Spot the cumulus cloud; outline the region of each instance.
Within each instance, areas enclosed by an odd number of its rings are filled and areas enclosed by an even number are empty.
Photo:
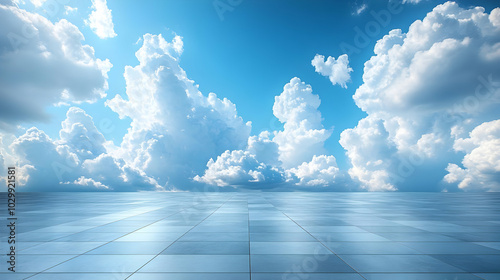
[[[101,60],[96,58],[92,47],[82,44],[84,37],[77,27],[63,19],[54,24],[40,15],[28,12],[13,5],[9,6],[0,5],[0,23],[3,27],[0,31],[0,54],[2,61],[0,65],[0,94],[2,98],[0,105],[0,128],[9,129],[22,122],[45,120],[47,116],[44,110],[47,106],[63,102],[92,102],[105,96],[107,88],[107,73],[112,66],[109,60]]]
[[[265,183],[269,184],[283,182],[283,174],[277,168],[258,161],[255,155],[248,151],[238,150],[231,151],[227,150],[222,155],[218,156],[216,162],[211,158],[207,164],[207,169],[202,177],[197,175],[193,180],[219,186],[229,186],[234,187],[251,185],[253,183],[260,183],[261,187]]]
[[[197,175],[194,179],[196,181],[218,186],[230,186],[234,187],[254,185],[278,184],[285,181],[285,176],[284,172],[280,166],[278,145],[270,139],[270,133],[266,131],[257,136],[252,136],[248,138],[248,147],[244,150],[235,150],[231,151],[227,150],[222,154],[218,156],[216,160],[210,159],[207,164],[207,168],[202,176]]]
[[[92,118],[81,109],[76,107],[72,107],[67,111],[66,118],[62,123],[62,128],[59,133],[60,137],[59,143],[66,145],[77,154],[80,159],[85,159],[94,158],[106,152],[106,150],[104,146],[106,141],[104,137],[97,129],[93,122]]]
[[[95,126],[91,117],[80,108],[72,107],[67,111],[67,118],[63,121],[59,139],[52,139],[44,132],[34,127],[29,129],[22,135],[14,139],[8,149],[12,151],[11,156],[15,165],[19,167],[18,178],[20,189],[30,191],[77,191],[100,190],[128,191],[143,190],[163,190],[156,181],[142,172],[127,165],[123,160],[112,157],[104,147],[105,139]]]
[[[498,16],[486,13],[482,7],[463,9],[453,2],[448,2],[434,8],[424,19],[415,21],[406,34],[399,30],[394,30],[377,42],[374,50],[375,54],[365,65],[362,84],[353,97],[357,105],[368,114],[356,127],[342,132],[340,142],[346,150],[352,166],[348,173],[368,190],[413,190],[427,186],[436,186],[431,190],[439,190],[439,183],[442,177],[422,176],[430,165],[436,170],[444,170],[449,162],[457,156],[451,148],[455,140],[462,137],[481,123],[499,118],[500,91],[491,75],[500,72],[500,56],[495,55],[499,46],[500,30],[494,22]]]
[[[321,122],[322,118],[318,108],[321,102],[318,95],[313,94],[311,86],[306,84],[296,77],[286,84],[283,91],[279,96],[275,97],[275,102],[273,108],[273,113],[284,125],[283,131],[276,132],[273,140],[278,144],[280,154],[279,158],[286,169],[297,166],[312,159],[314,155],[318,155],[325,154],[324,142],[330,137],[332,131],[324,128]]]
[[[303,186],[327,186],[333,182],[335,182],[335,178],[339,176],[339,168],[337,167],[336,160],[334,156],[330,156],[322,155],[318,156],[314,155],[312,160],[309,162],[305,162],[300,165],[296,168],[292,168],[287,171],[289,177],[296,177],[299,181],[296,185]]]
[[[325,56],[317,54],[311,62],[312,66],[314,66],[316,72],[317,72],[324,76],[328,77],[333,85],[337,84],[344,88],[348,88],[347,87],[346,83],[350,81],[350,74],[353,70],[349,65],[348,55],[344,54],[340,56],[336,59],[330,56],[325,60]]]
[[[193,81],[189,80],[185,72],[178,64],[183,50],[183,42],[179,36],[175,36],[171,42],[167,42],[161,35],[146,34],[143,38],[143,44],[136,54],[139,64],[133,67],[127,65],[125,72],[127,100],[118,95],[105,103],[122,118],[128,118],[132,120],[130,129],[124,137],[121,147],[117,151],[117,155],[131,166],[146,173],[168,189],[189,189],[195,187],[193,177],[202,173],[209,159],[215,158],[227,150],[238,150],[245,147],[250,133],[251,123],[245,123],[237,113],[236,106],[226,98],[220,99],[213,93],[203,95]]]
[[[265,131],[256,136],[249,137],[246,149],[236,150],[227,150],[215,160],[210,159],[203,175],[193,178],[197,181],[219,186],[246,187],[258,186],[271,188],[282,187],[290,188],[295,186],[314,187],[332,186],[335,182],[340,173],[334,156],[325,156],[324,142],[331,134],[331,130],[323,129],[321,114],[318,109],[320,102],[319,96],[312,93],[312,87],[295,77],[285,85],[282,93],[275,97],[275,102],[273,108],[274,115],[284,124],[284,130],[271,132]]]
[[[494,120],[496,121],[486,122],[473,129],[469,138],[460,138],[455,141],[454,150],[466,153],[462,161],[464,168],[459,167],[457,164],[449,164],[446,170],[449,172],[443,179],[449,183],[458,183],[458,187],[465,190],[471,189],[475,190],[500,191],[500,120]]]
[[[92,0],[92,8],[93,10],[89,16],[89,17],[85,22],[98,37],[102,39],[116,37],[117,35],[114,30],[114,23],[113,25],[111,10],[108,8],[106,0]]]

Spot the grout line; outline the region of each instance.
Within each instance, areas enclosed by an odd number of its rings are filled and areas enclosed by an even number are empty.
[[[274,204],[270,202],[267,198],[263,197],[267,202],[273,206],[276,210],[280,212],[293,222],[303,230],[306,232],[318,242],[325,248],[331,252],[343,262],[347,265],[361,277],[366,280],[367,280],[360,272],[355,269],[350,265],[343,259],[337,254],[323,243],[323,242],[316,238],[316,237],[306,230],[294,220],[282,211],[277,208]]]
[[[248,214],[248,225],[247,223],[248,229],[248,239],[249,253],[248,258],[249,256],[249,274],[250,280],[252,279],[251,261],[251,247],[250,230],[250,211],[248,199],[248,195],[247,193],[246,198]]]
[[[211,216],[224,205],[235,196],[233,195],[225,201],[211,213],[201,221],[195,225],[190,229],[183,234],[169,245],[155,256],[151,259],[145,263],[134,272],[133,272],[123,280],[127,280],[128,279],[152,261],[166,250],[176,242],[192,230]]]
[[[23,280],[28,279],[44,272],[59,265],[74,259],[98,248],[99,248],[125,236],[140,230],[153,224],[168,218],[169,217],[179,213],[196,205],[201,203],[196,203],[188,207],[184,208],[176,212],[158,220],[132,231],[125,234],[108,242],[107,242],[80,254],[78,254],[71,258],[59,263],[54,265],[23,279]],[[120,221],[133,217],[137,216],[156,211],[167,207],[161,207],[153,210],[141,213],[108,223],[91,228],[92,229],[104,226]],[[61,238],[67,237],[67,236],[63,236],[44,243],[49,243]],[[69,235],[68,236],[84,232],[91,229],[88,229],[83,231],[74,233]],[[40,245],[42,244],[37,244]],[[32,248],[34,247],[29,247]]]

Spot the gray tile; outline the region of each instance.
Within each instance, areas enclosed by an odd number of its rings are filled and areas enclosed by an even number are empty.
[[[340,257],[357,271],[360,272],[384,272],[386,273],[393,272],[465,272],[464,271],[429,256],[421,255],[340,255]]]
[[[18,253],[22,255],[25,254],[36,254],[40,255],[47,254],[73,254],[75,255],[82,254],[95,248],[106,243],[102,242],[48,242],[46,243],[40,244],[21,251]]]
[[[90,255],[152,255],[156,255],[173,243],[170,241],[115,241],[106,244],[86,253]]]
[[[130,273],[134,272],[142,266],[146,262],[153,258],[153,255],[80,255],[80,256],[58,265],[46,271],[49,272],[99,272]]]
[[[475,273],[500,273],[500,255],[476,255],[471,254],[467,255],[433,255],[433,257],[447,263],[459,268],[465,271]]]
[[[385,232],[383,233],[376,233],[379,235],[389,240],[394,241],[399,241],[403,242],[406,241],[410,242],[413,241],[442,242],[455,242],[460,240],[451,237],[440,234],[427,232],[409,232],[403,233],[397,232],[393,232],[389,233]]]
[[[281,279],[286,271],[302,271],[286,276],[290,279],[360,279],[358,274],[335,255],[310,252],[318,243],[312,234],[356,269],[360,268],[367,279],[427,279],[489,279],[499,279],[498,267],[500,247],[500,193],[306,193],[302,192],[284,193],[263,192],[259,193],[203,193],[203,199],[192,205],[197,193],[20,193],[18,217],[23,224],[19,224],[17,246],[18,268],[29,273],[17,272],[24,277],[54,267],[49,271],[43,272],[29,279],[123,279],[144,265],[152,272],[139,272],[132,279],[243,279],[249,279],[249,253],[252,253],[253,279]],[[166,255],[156,255],[171,245]],[[74,255],[93,250],[82,256]]]
[[[128,280],[186,280],[197,280],[201,279],[206,280],[250,280],[250,273],[136,273],[131,276]]]
[[[474,243],[485,247],[487,247],[492,248],[496,250],[499,250],[500,252],[500,242],[476,242]]]
[[[299,279],[316,280],[333,280],[331,279],[340,280],[361,280],[365,279],[356,273],[307,273],[303,271],[298,271],[294,272],[290,272],[280,273],[252,273],[252,280],[267,280],[284,279],[295,280]]]
[[[249,255],[249,242],[206,242],[175,242],[164,251],[161,253],[164,255]]]
[[[34,272],[33,273],[42,271],[74,257],[74,255],[18,255],[16,258],[16,273]],[[7,256],[2,254],[0,257],[0,260],[3,267],[7,260]],[[7,269],[5,266],[5,272]]]
[[[476,276],[480,277],[485,280],[500,280],[500,273],[475,273]]]
[[[500,254],[500,251],[473,243],[463,242],[401,242],[402,245],[412,248],[422,253],[427,254],[467,254],[465,255],[474,254]]]
[[[21,280],[31,276],[35,274],[31,273],[10,272],[0,272],[0,279],[13,280]],[[29,278],[32,279],[34,278]]]
[[[194,232],[189,232],[183,236],[177,241],[197,241],[201,242],[206,241],[248,241],[249,237],[248,233],[244,232],[233,232],[229,233],[221,232],[212,232],[208,233]]]
[[[251,254],[313,254],[333,254],[324,246],[318,242],[250,242],[250,250]]]
[[[366,241],[378,242],[383,241],[389,241],[389,240],[376,234],[372,233],[348,232],[333,232],[329,233],[311,233],[314,237],[321,241],[326,242],[333,242]]]
[[[325,245],[337,254],[363,254],[365,255],[370,254],[423,254],[415,250],[407,247],[399,243],[395,242],[326,242]]]
[[[282,242],[305,241],[313,242],[318,241],[312,236],[306,232],[274,232],[270,233],[250,233],[250,240],[253,242],[274,242],[272,241],[278,242],[282,241]]]
[[[174,241],[181,237],[183,233],[163,232],[142,232],[140,233],[134,232],[117,239],[114,241],[119,241],[123,242],[128,241],[142,242],[153,241],[157,242],[162,241]]]
[[[251,264],[252,272],[281,272],[283,273],[293,271],[324,272],[356,272],[344,262],[336,256],[331,254],[321,255],[323,254],[314,254],[292,255],[251,255]]]
[[[131,273],[114,272],[116,273],[41,273],[29,278],[29,280],[55,280],[53,279],[62,280],[86,280],[90,279],[95,280],[122,280],[126,278]]]
[[[363,273],[362,275],[368,280],[398,280],[402,279],[409,280],[480,280],[480,278],[472,274],[466,273],[389,273],[391,274],[385,273],[376,273],[378,274]]]
[[[249,272],[249,260],[247,255],[159,255],[137,272],[214,272]]]

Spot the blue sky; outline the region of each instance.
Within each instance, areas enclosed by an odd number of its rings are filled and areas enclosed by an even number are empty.
[[[142,181],[153,181],[156,189],[184,189],[183,182],[196,185],[196,182],[223,188],[280,188],[295,184],[299,189],[344,189],[347,184],[349,190],[413,190],[452,191],[452,190],[499,190],[498,170],[488,165],[484,170],[474,170],[464,160],[497,143],[477,144],[470,132],[499,118],[494,108],[481,108],[480,112],[460,112],[464,126],[440,123],[432,121],[453,112],[454,104],[461,104],[455,97],[446,100],[446,92],[454,90],[445,80],[456,77],[453,69],[462,69],[458,75],[471,78],[474,88],[478,76],[498,73],[494,62],[496,55],[489,62],[477,63],[477,68],[456,68],[465,65],[467,58],[438,57],[436,66],[452,60],[458,66],[446,68],[435,75],[441,82],[428,82],[413,71],[408,81],[416,81],[420,84],[414,87],[433,93],[432,101],[422,105],[415,96],[404,106],[395,105],[391,108],[364,104],[364,99],[384,102],[383,94],[394,91],[397,96],[398,81],[391,78],[388,70],[373,74],[379,85],[369,85],[365,63],[374,57],[377,59],[383,56],[373,53],[377,43],[393,29],[400,29],[403,38],[413,23],[424,19],[433,9],[444,18],[427,16],[443,27],[426,46],[418,46],[423,53],[430,52],[449,37],[458,41],[473,37],[474,43],[470,51],[478,51],[492,45],[490,52],[495,54],[499,35],[495,30],[497,14],[491,11],[498,7],[497,1],[458,1],[445,4],[446,9],[436,8],[445,1],[110,1],[104,2],[111,14],[114,35],[100,37],[89,22],[89,15],[96,9],[96,1],[49,1],[38,7],[28,0],[17,4],[19,9],[42,15],[54,24],[64,19],[79,29],[85,39],[82,44],[91,46],[95,52],[93,59],[108,60],[113,65],[107,74],[106,98],[75,99],[63,105],[47,104],[39,110],[47,113],[43,121],[39,117],[13,123],[21,126],[15,129],[6,127],[4,139],[4,158],[11,154],[12,163],[30,165],[28,160],[13,154],[14,146],[5,144],[26,134],[26,130],[34,125],[58,144],[65,145],[60,138],[61,122],[67,119],[70,106],[82,108],[84,117],[91,117],[98,132],[109,142],[101,149],[113,158],[121,172],[129,166]],[[259,152],[252,152],[250,142],[217,147],[203,158],[203,167],[211,157],[217,165],[204,171],[196,167],[182,179],[159,175],[162,168],[168,169],[170,161],[145,166],[137,163],[142,155],[124,156],[122,140],[139,119],[126,112],[121,120],[116,107],[104,105],[117,95],[129,101],[124,70],[126,66],[138,66],[137,50],[146,45],[143,34],[162,35],[166,43],[180,35],[184,47],[176,62],[186,73],[188,79],[199,85],[199,91],[205,96],[213,91],[219,99],[226,98],[236,105],[237,116],[242,118],[241,127],[228,126],[246,141],[248,136],[258,137],[261,132],[270,132],[267,140],[263,138],[255,142],[276,144],[278,164],[259,160]],[[284,147],[289,146],[290,137],[297,137],[299,122],[287,121],[291,128],[284,127],[273,108],[276,96],[285,96],[284,86],[290,84],[302,89],[302,82],[312,88],[312,100],[320,98],[321,106],[311,109],[314,116],[319,112],[323,121],[313,123],[306,131],[323,131],[325,137],[306,141],[310,146],[297,143],[294,149],[310,149],[311,152],[300,159],[287,156]],[[339,56],[348,54],[348,67],[352,69],[345,88],[317,72],[311,63],[316,54],[339,59]],[[444,19],[446,17],[442,15],[457,15],[474,19],[467,13],[491,14],[487,35],[475,37],[469,26],[458,26]],[[231,151],[247,152],[249,158],[257,161],[248,166],[239,165],[239,173],[229,179],[216,177],[222,174],[218,167],[228,171],[232,165],[221,154],[227,150],[231,158],[237,155]],[[107,184],[84,172],[70,179],[58,178],[60,185],[98,186]],[[411,163],[412,174],[401,176],[401,161],[393,158],[425,157],[425,164]],[[345,133],[343,145],[340,133],[356,127],[361,129],[360,121],[366,118],[367,128],[383,124],[384,130],[371,137],[363,131],[352,130]],[[408,54],[409,58],[393,62],[410,63],[401,67],[401,74],[417,67],[407,61],[419,55],[402,52],[391,59],[395,60]],[[372,141],[377,135],[388,133],[380,145],[362,147],[364,134]],[[329,178],[320,180],[314,176],[323,176],[319,166],[325,165],[336,170]],[[428,115],[420,119],[408,113],[420,105]],[[451,106],[436,111],[433,105],[443,98]],[[429,151],[417,145],[430,139],[436,143]],[[362,30],[367,44],[357,45],[358,30]],[[251,121],[251,131],[245,135],[243,123]],[[390,15],[386,22],[377,21],[377,15]],[[481,104],[496,104],[496,99],[480,100]],[[283,131],[283,139],[273,138],[272,133]],[[461,142],[474,142],[477,146],[475,150]],[[64,12],[65,6],[76,8],[76,11]],[[278,176],[280,180],[265,180],[261,178]],[[458,93],[452,96],[468,97],[467,93]],[[89,158],[79,158],[78,167]],[[475,6],[485,7],[483,11],[473,10]],[[483,22],[473,22],[472,25],[482,27]],[[400,174],[395,177],[405,177],[395,181],[392,173]],[[479,178],[479,184],[466,183]],[[37,186],[28,182],[27,185],[36,190]],[[148,135],[162,134],[153,130]],[[147,142],[144,135],[137,138]],[[292,82],[294,76],[301,80]],[[461,136],[451,131],[461,131]],[[316,178],[320,184],[311,183]],[[167,155],[169,150],[160,150]],[[433,150],[442,150],[442,155]]]

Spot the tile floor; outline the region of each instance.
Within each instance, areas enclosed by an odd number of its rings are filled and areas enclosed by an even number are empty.
[[[253,192],[249,193],[19,193],[17,200],[17,256],[16,273],[8,272],[6,263],[7,243],[7,226],[1,226],[0,261],[0,279],[93,279],[186,280],[191,279],[220,280],[317,279],[366,279],[373,280],[414,279],[437,280],[500,279],[500,193],[306,193],[302,192],[268,193]],[[4,210],[0,218],[7,224]],[[2,192],[0,199],[6,202],[6,195]]]

